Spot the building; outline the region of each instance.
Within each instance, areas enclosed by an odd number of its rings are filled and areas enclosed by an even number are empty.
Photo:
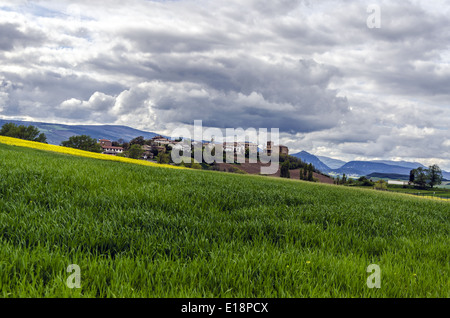
[[[164,137],[160,136],[156,136],[151,139],[152,144],[153,143],[159,145],[168,145],[172,143],[173,142]]]
[[[101,139],[100,138],[99,143],[103,150],[103,154],[113,155],[117,155],[118,154],[123,153],[123,148],[121,147],[112,146],[112,142],[109,140],[105,139]]]
[[[243,143],[237,142],[224,142],[223,145],[223,150],[226,152],[232,152],[236,154],[244,154],[245,152],[245,147]]]
[[[102,147],[105,146],[110,147],[112,146],[112,142],[110,140],[104,139],[100,139],[99,142]]]
[[[153,149],[153,147],[148,145],[143,145],[142,148],[143,152],[144,151],[142,156],[144,160],[145,159],[153,159],[154,155],[152,151]]]
[[[279,145],[279,153],[283,155],[289,155],[289,151],[288,147],[283,145]]]
[[[275,146],[273,142],[274,141],[268,141],[266,151],[267,155],[271,155],[274,152],[279,151],[277,152],[281,155],[287,155],[289,154],[289,150],[287,146],[281,145],[279,145]]]

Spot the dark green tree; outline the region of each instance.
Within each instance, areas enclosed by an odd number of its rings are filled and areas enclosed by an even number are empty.
[[[281,166],[280,171],[280,176],[283,178],[290,178],[289,163],[289,161],[284,161]]]
[[[61,146],[73,148],[92,152],[101,153],[103,150],[99,143],[97,143],[96,139],[91,138],[90,136],[84,135],[80,135],[76,136],[73,136],[69,138],[69,140],[61,142]]]
[[[29,126],[21,125],[17,126],[16,124],[12,123],[5,123],[0,130],[0,135],[32,141],[46,143],[47,139],[44,133],[40,133],[39,129],[36,127],[31,125]]]
[[[129,144],[131,145],[129,146],[136,144],[141,145],[141,146],[145,144],[145,140],[143,136],[138,136],[140,137],[137,137],[131,140]]]
[[[414,183],[415,177],[416,169],[412,169],[410,172],[409,177],[409,181],[410,183]]]
[[[313,178],[313,174],[312,170],[308,170],[308,175],[307,180],[309,181],[313,181],[314,179]]]
[[[423,167],[418,167],[420,168],[415,169],[414,183],[421,187],[425,187],[427,183],[428,178],[427,174],[427,170],[422,168]]]
[[[170,157],[168,153],[160,152],[157,157],[157,163],[163,164],[167,164],[170,163]]]
[[[442,172],[439,166],[435,164],[431,166],[430,166],[428,170],[427,171],[428,183],[432,189],[435,185],[439,185],[442,183],[443,177]]]
[[[307,168],[308,172],[307,179],[309,181],[313,181],[313,174],[314,168],[312,164],[310,163],[309,163]]]
[[[144,151],[141,146],[142,145],[137,144],[133,144],[128,151],[128,157],[133,159],[137,159],[141,158],[144,152]]]

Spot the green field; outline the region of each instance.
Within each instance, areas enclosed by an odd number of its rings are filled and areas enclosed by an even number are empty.
[[[0,296],[5,297],[303,297],[450,297],[449,262],[450,204],[406,195],[264,177],[192,170],[178,170],[83,158],[0,144]],[[365,271],[369,264],[378,264],[381,269],[381,288],[369,289],[366,284],[369,274]],[[81,288],[69,289],[65,283],[70,274],[66,270],[69,264],[78,264],[81,270]]]
[[[388,188],[389,191],[395,191],[395,192],[411,194],[422,196],[428,196],[440,198],[445,198],[450,200],[450,190],[441,187],[429,188],[425,189],[410,187],[403,188],[401,185],[389,185]]]

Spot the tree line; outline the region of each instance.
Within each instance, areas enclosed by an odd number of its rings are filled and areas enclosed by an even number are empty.
[[[429,187],[432,188],[437,185],[441,184],[443,180],[443,176],[442,171],[438,165],[434,164],[427,169],[422,168],[424,167],[419,167],[410,171],[409,179],[409,183],[411,183],[423,188]]]
[[[1,127],[0,131],[0,135],[8,137],[16,138],[26,140],[44,143],[47,143],[47,138],[45,134],[40,132],[38,128],[32,125],[28,126],[22,125],[17,125],[13,123],[6,123]]]

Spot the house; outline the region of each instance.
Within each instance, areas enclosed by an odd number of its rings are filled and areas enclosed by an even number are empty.
[[[407,181],[392,180],[388,180],[387,183],[390,185],[397,185],[408,186],[410,183]]]
[[[160,136],[156,136],[151,139],[152,144],[153,143],[159,145],[168,145],[172,143],[170,140],[164,137]]]
[[[99,143],[103,150],[102,154],[116,155],[122,153],[124,149],[121,147],[112,146],[112,142],[109,140],[105,139],[101,139],[100,138]]]
[[[153,149],[153,147],[148,145],[143,145],[142,148],[143,152],[144,151],[142,155],[143,159],[153,159],[154,155],[152,151]]]
[[[105,146],[110,147],[112,146],[112,142],[110,140],[104,139],[99,139],[100,146],[103,146],[101,147]]]
[[[245,154],[247,150],[252,153],[257,153],[258,151],[258,146],[255,144],[247,141],[245,142],[226,142],[223,144],[223,148],[225,152],[233,152],[236,154]]]
[[[279,153],[283,155],[289,155],[289,151],[288,147],[283,145],[279,145]]]
[[[267,155],[271,155],[274,152],[279,151],[277,152],[281,155],[287,155],[289,154],[289,150],[287,146],[281,145],[277,145],[276,147],[272,141],[268,141],[266,151]]]

